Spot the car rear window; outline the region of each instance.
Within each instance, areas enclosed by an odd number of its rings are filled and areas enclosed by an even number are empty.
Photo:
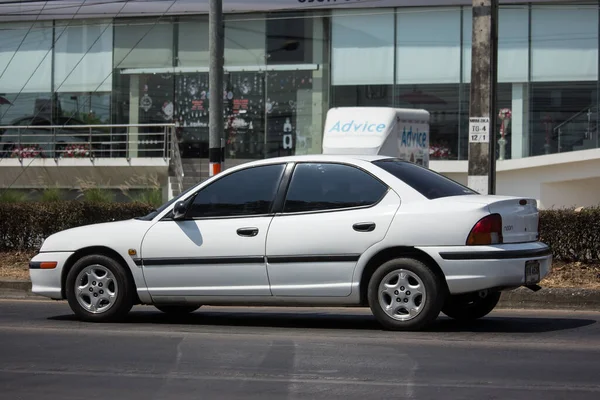
[[[468,187],[462,185],[451,179],[428,169],[412,163],[396,159],[385,159],[381,160],[373,161],[373,164],[390,173],[417,191],[430,200],[438,198],[463,195],[479,194]]]

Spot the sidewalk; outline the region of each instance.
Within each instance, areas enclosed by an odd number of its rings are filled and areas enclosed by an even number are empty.
[[[537,292],[524,288],[520,288],[512,291],[504,292],[497,308],[512,309],[563,309],[593,311],[600,311],[600,290],[569,288],[544,288]],[[18,280],[0,280],[0,299],[24,299],[47,300],[49,299],[31,293],[31,282]]]

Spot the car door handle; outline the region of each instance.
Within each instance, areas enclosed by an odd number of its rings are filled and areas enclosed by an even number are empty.
[[[361,232],[371,232],[375,230],[376,224],[372,222],[360,222],[362,223],[357,223],[353,225],[353,229],[356,231]]]
[[[258,235],[259,229],[257,228],[252,227],[248,228],[240,228],[237,230],[237,234],[240,236],[247,237],[254,237]]]

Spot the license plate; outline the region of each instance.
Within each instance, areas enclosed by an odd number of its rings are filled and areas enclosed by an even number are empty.
[[[525,265],[525,284],[534,284],[539,283],[540,279],[540,265],[539,261],[527,261]]]

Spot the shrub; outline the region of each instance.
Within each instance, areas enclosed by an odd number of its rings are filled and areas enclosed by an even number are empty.
[[[551,247],[554,259],[558,261],[573,262],[575,261],[588,263],[600,261],[600,207],[595,207],[591,208],[585,208],[580,211],[576,211],[572,209],[548,210],[542,210],[540,213],[540,240],[547,244]]]
[[[37,249],[45,238],[52,234],[62,230],[89,224],[122,220],[144,215],[150,212],[152,207],[148,205],[139,203],[102,203],[70,201],[52,202],[0,203],[0,251]]]
[[[58,231],[79,226],[97,223],[128,219],[148,214],[153,208],[152,204],[138,202],[126,203],[114,203],[67,201],[49,202],[0,202],[0,251],[37,249],[44,238]],[[600,208],[588,208],[580,211],[571,209],[553,210],[544,210],[540,212],[540,240],[549,245],[556,261],[589,263],[600,261]]]

